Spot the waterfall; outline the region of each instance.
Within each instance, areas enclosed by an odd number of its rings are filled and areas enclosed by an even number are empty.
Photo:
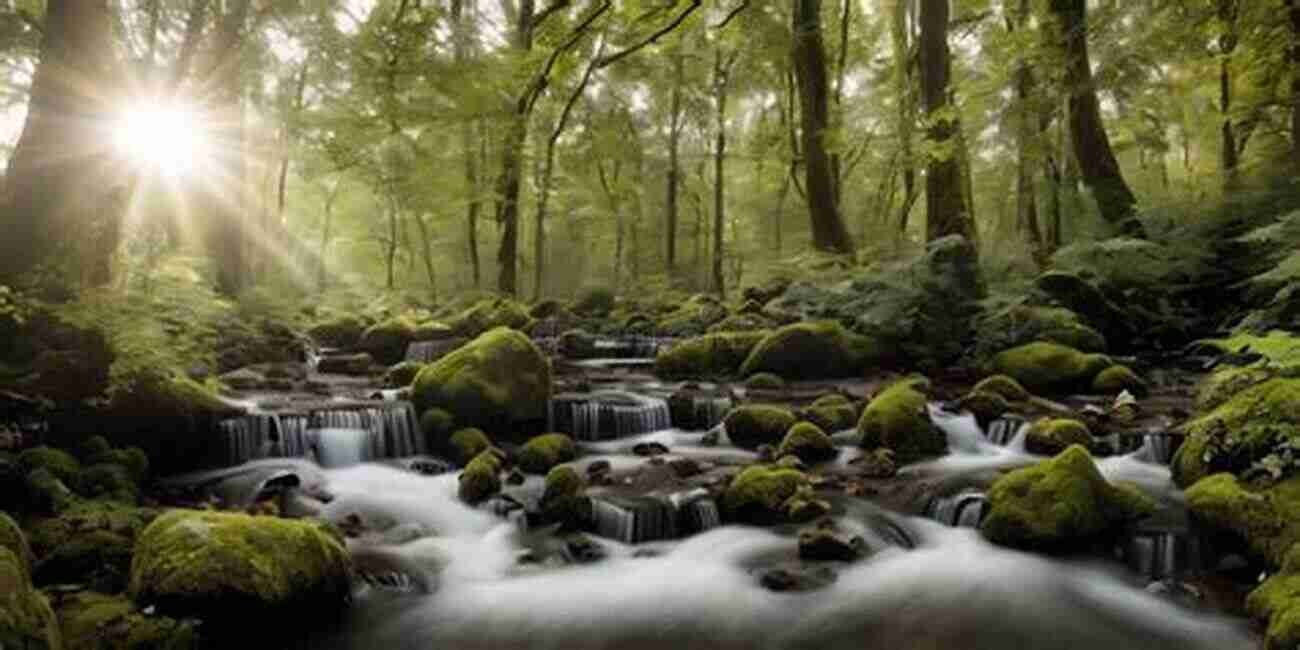
[[[250,460],[265,458],[270,455],[270,441],[274,434],[278,418],[273,415],[247,415],[221,421],[218,426],[220,435],[226,440],[226,456],[222,460],[227,465],[235,465]]]
[[[627,544],[673,539],[706,531],[721,525],[720,513],[716,503],[706,490],[698,489],[663,497],[638,497],[634,498],[598,497],[591,499],[595,534]]]
[[[1175,450],[1175,437],[1166,433],[1148,433],[1143,436],[1143,445],[1134,453],[1135,458],[1142,461],[1162,465],[1169,465],[1172,460]]]
[[[414,342],[409,344],[406,351],[405,360],[423,363],[431,363],[439,360],[464,344],[469,340],[464,338],[453,338],[440,340]]]
[[[926,509],[926,516],[945,525],[956,527],[973,528],[978,527],[984,517],[987,506],[987,499],[984,494],[977,492],[963,492],[955,495],[936,497],[931,500]]]
[[[222,459],[226,467],[267,457],[302,458],[328,456],[333,467],[357,456],[349,447],[357,434],[341,431],[364,432],[364,448],[360,454],[360,461],[414,456],[427,453],[427,447],[420,431],[413,405],[408,400],[370,403],[329,403],[312,406],[298,407],[292,412],[247,415],[223,421],[219,425],[219,432],[226,442],[226,457]]]
[[[1011,446],[1019,437],[1026,423],[1023,419],[1013,416],[1005,416],[997,419],[989,423],[985,437],[994,444],[1001,446]]]
[[[1133,571],[1151,580],[1177,578],[1189,571],[1199,570],[1201,566],[1201,550],[1199,540],[1185,532],[1164,530],[1138,530],[1119,550],[1119,555]]]
[[[590,394],[563,396],[554,401],[548,411],[553,429],[572,434],[575,438],[585,441],[599,441],[661,431],[671,428],[670,411],[666,400],[618,391],[602,391]]]
[[[694,414],[692,424],[695,429],[709,430],[721,423],[732,408],[732,401],[729,397],[721,396],[694,396],[693,401]]]
[[[367,442],[369,432],[362,429],[336,428],[322,428],[314,431],[317,438],[317,455],[320,463],[323,467],[330,468],[344,467],[359,464],[366,460]]]

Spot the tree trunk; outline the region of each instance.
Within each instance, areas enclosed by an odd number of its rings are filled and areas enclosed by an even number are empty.
[[[465,179],[469,198],[466,217],[466,231],[468,258],[471,268],[474,289],[481,286],[481,265],[477,240],[477,225],[481,202],[480,194],[478,164],[481,148],[476,120],[468,120],[461,128],[461,141],[464,160]],[[458,67],[465,65],[470,55],[473,36],[470,24],[465,15],[466,0],[451,0],[451,17],[454,27],[454,41],[453,60]],[[476,4],[473,0],[469,0],[472,10]]]
[[[622,213],[618,187],[617,187],[621,165],[620,161],[616,160],[612,164],[612,170],[610,174],[606,173],[603,161],[597,161],[598,176],[610,209],[615,218],[616,230],[615,252],[613,261],[614,287],[621,287],[622,267],[625,233],[625,219]]]
[[[48,0],[40,56],[33,78],[28,115],[10,162],[5,183],[5,209],[0,211],[0,284],[15,284],[42,265],[65,281],[74,284],[80,271],[91,284],[107,283],[112,255],[117,249],[120,214],[108,208],[117,181],[101,129],[110,116],[117,71],[109,3],[105,0]]]
[[[904,236],[908,227],[911,212],[918,198],[915,179],[915,159],[912,141],[916,118],[916,104],[911,61],[912,46],[910,42],[911,31],[909,27],[908,12],[910,0],[895,0],[892,25],[892,37],[895,59],[895,69],[894,73],[895,87],[898,96],[897,125],[902,171],[903,197],[897,219],[897,233]]]
[[[426,276],[429,286],[429,296],[430,304],[436,304],[438,297],[437,280],[432,231],[423,214],[417,213],[414,218],[418,230],[421,243],[421,255]]]
[[[713,287],[720,297],[725,297],[726,291],[723,267],[724,248],[725,204],[725,159],[727,142],[726,133],[726,117],[730,69],[735,60],[736,52],[732,53],[725,62],[720,47],[715,51],[714,72],[715,106],[716,114],[714,160],[714,216],[712,274]]]
[[[327,254],[332,234],[333,211],[335,202],[341,191],[342,184],[341,177],[331,189],[327,197],[324,207],[324,218],[322,228],[322,233],[318,253],[317,276],[318,291],[323,294],[327,290],[328,284]]]
[[[974,242],[973,228],[964,199],[964,183],[960,161],[961,154],[956,121],[948,114],[952,112],[948,93],[950,66],[947,36],[949,9],[947,0],[921,2],[919,20],[921,29],[919,45],[922,101],[930,126],[927,133],[929,151],[926,178],[927,220],[927,242],[956,233]]]
[[[1014,78],[1016,101],[1015,113],[1017,144],[1016,217],[1016,228],[1029,246],[1033,259],[1040,267],[1045,266],[1048,260],[1039,226],[1035,182],[1035,173],[1039,156],[1035,155],[1037,148],[1038,123],[1032,104],[1036,84],[1033,71],[1027,58],[1022,58],[1017,62]],[[1007,11],[1008,31],[1014,32],[1027,25],[1031,15],[1030,0],[1019,0],[1015,12]]]
[[[1238,185],[1239,154],[1232,116],[1232,86],[1233,82],[1231,66],[1232,59],[1238,40],[1236,23],[1238,11],[1237,0],[1218,0],[1217,13],[1224,31],[1219,38],[1219,99],[1221,115],[1221,142],[1220,161],[1225,189],[1231,190]]]
[[[242,52],[249,9],[249,0],[236,0],[220,21],[213,50],[213,86],[216,90],[208,124],[212,124],[212,140],[226,153],[216,161],[223,168],[214,176],[223,180],[223,187],[201,190],[207,194],[205,216],[209,221],[207,246],[217,270],[216,287],[223,295],[234,296],[243,290],[247,281],[245,220],[246,174],[243,121]]]
[[[848,255],[854,252],[854,244],[836,205],[833,172],[825,141],[829,121],[827,72],[820,17],[820,0],[796,0],[793,15],[792,58],[798,82],[807,195],[814,246],[818,250]]]
[[[1296,171],[1300,173],[1300,4],[1295,0],[1287,0],[1288,13],[1290,18],[1291,32],[1290,60],[1291,66],[1291,129],[1292,161]]]
[[[665,220],[665,267],[670,278],[676,273],[677,236],[679,216],[678,198],[680,181],[679,160],[680,137],[683,124],[682,103],[682,93],[684,82],[684,55],[681,50],[683,44],[680,38],[676,49],[672,55],[672,60],[674,79],[671,93],[669,123],[669,160],[666,178]]]
[[[501,229],[501,239],[498,250],[498,289],[501,293],[512,296],[517,295],[518,207],[521,189],[522,160],[528,136],[528,125],[532,104],[526,91],[512,104],[507,132],[502,142],[501,171],[497,181],[497,221]],[[533,0],[520,0],[515,28],[513,48],[522,53],[531,52],[533,41]]]
[[[1070,93],[1070,132],[1074,153],[1083,181],[1094,194],[1103,219],[1128,236],[1146,237],[1141,223],[1136,217],[1136,199],[1124,178],[1104,127],[1092,73],[1088,48],[1086,0],[1050,0],[1050,7],[1056,18],[1061,48],[1066,58],[1065,81]]]
[[[841,0],[839,32],[839,47],[836,60],[834,92],[832,98],[836,113],[836,123],[843,129],[843,114],[842,103],[847,66],[847,59],[849,47],[849,36],[852,19],[852,8],[855,0]],[[830,162],[832,173],[835,206],[842,212],[842,193],[845,173],[841,154],[838,150],[831,153]]]

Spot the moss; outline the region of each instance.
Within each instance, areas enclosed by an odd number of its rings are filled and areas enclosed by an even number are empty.
[[[63,646],[56,618],[45,597],[33,588],[23,562],[9,548],[0,548],[0,646],[7,648],[20,648],[24,650],[59,650]]]
[[[448,323],[457,335],[471,337],[477,336],[496,328],[503,327],[518,330],[525,330],[534,322],[525,305],[509,299],[491,299],[478,302],[451,319]]]
[[[160,370],[135,372],[116,382],[110,391],[107,409],[109,415],[115,417],[162,419],[185,418],[207,418],[213,420],[241,415],[245,410],[223,400],[210,388],[191,379]]]
[[[765,337],[766,332],[712,333],[711,334],[682,341],[658,353],[655,363],[655,374],[667,378],[694,378],[735,375],[751,350]]]
[[[106,531],[132,540],[157,517],[157,511],[146,508],[138,508],[115,502],[82,500],[75,503],[56,516],[33,519],[27,522],[28,539],[37,557],[45,557],[59,547],[75,539],[86,536],[95,531]]]
[[[808,379],[849,377],[859,374],[869,365],[880,361],[886,354],[875,340],[847,331],[836,321],[794,323],[771,333],[754,348],[741,366],[740,375],[747,376],[762,372],[770,372],[788,379]]]
[[[390,387],[402,387],[410,385],[418,374],[426,365],[422,363],[413,361],[404,361],[392,367],[387,370],[383,377],[384,385]]]
[[[1087,352],[1101,352],[1107,349],[1107,340],[1100,332],[1084,323],[1075,312],[1065,308],[1022,305],[1015,305],[1003,310],[989,313],[979,322],[977,349],[982,352],[994,351],[1035,342],[1048,342],[1063,345]]]
[[[24,472],[31,472],[37,469],[45,469],[67,485],[74,485],[81,473],[81,464],[76,458],[62,450],[44,446],[24,450],[18,457],[18,463]]]
[[[432,341],[448,339],[455,336],[455,332],[452,327],[444,323],[437,321],[424,321],[415,326],[411,333],[413,342]]]
[[[565,465],[552,468],[546,475],[544,491],[540,504],[541,509],[549,520],[577,524],[586,512],[587,501],[584,497],[586,482],[583,478],[573,467]]]
[[[1274,566],[1281,566],[1289,549],[1300,540],[1300,477],[1292,478],[1265,489],[1252,489],[1227,472],[1203,478],[1187,489],[1185,493],[1189,510],[1198,520],[1219,529],[1228,531],[1245,540],[1252,553],[1267,560]]]
[[[1102,477],[1085,448],[1075,444],[1054,458],[1009,473],[997,480],[989,490],[989,511],[981,525],[982,532],[992,542],[1010,547],[1047,551],[1062,551],[1076,548],[1111,532],[1125,523],[1150,513],[1155,507],[1152,501],[1133,488],[1111,485]]]
[[[349,348],[355,346],[360,340],[366,325],[357,317],[350,315],[342,315],[317,324],[309,328],[307,333],[315,342],[328,347]]]
[[[537,474],[545,474],[558,464],[570,461],[577,457],[577,450],[574,441],[567,435],[556,433],[551,433],[534,437],[518,450],[518,464],[524,471]]]
[[[812,404],[813,407],[840,406],[853,406],[854,402],[848,397],[839,393],[828,393],[817,398]]]
[[[771,322],[762,316],[751,314],[736,314],[728,317],[709,327],[707,331],[712,333],[727,332],[746,332],[763,331],[771,328]]]
[[[66,584],[81,584],[105,593],[118,593],[126,588],[131,565],[134,540],[130,537],[104,530],[95,530],[71,538],[44,555],[35,567],[34,580],[37,585],[44,586]]]
[[[1052,343],[1036,342],[1001,352],[994,357],[993,364],[997,372],[1010,376],[1028,389],[1036,391],[1067,391],[1088,388],[1097,374],[1114,364],[1105,355],[1084,353],[1070,347]]]
[[[676,307],[657,322],[655,326],[655,333],[661,336],[697,336],[705,332],[709,327],[726,318],[728,313],[715,296],[698,294],[682,302],[676,303]]]
[[[1265,641],[1263,647],[1269,650],[1289,650],[1300,647],[1300,575],[1293,571],[1272,576],[1249,594],[1246,600],[1247,611],[1252,617],[1266,622]]]
[[[135,504],[139,497],[137,484],[126,468],[118,465],[106,463],[100,463],[87,468],[80,476],[76,486],[78,493],[85,497],[105,499],[131,504]]]
[[[481,453],[469,462],[459,476],[458,483],[458,495],[461,500],[472,505],[480,503],[498,493],[501,488],[500,474],[501,468],[500,458],[489,450]]]
[[[919,381],[905,380],[894,384],[882,392],[870,402],[860,418],[858,425],[862,448],[869,450],[884,448],[893,450],[896,461],[900,465],[943,454],[947,449],[946,435],[932,424],[928,415],[926,395],[919,390]]]
[[[786,521],[787,513],[783,508],[787,502],[808,486],[808,478],[799,470],[757,466],[752,466],[735,477],[724,491],[720,503],[724,515],[731,521],[756,525],[768,525]]]
[[[605,317],[615,308],[616,299],[613,290],[606,287],[592,287],[582,291],[574,302],[572,310],[578,314],[586,316]]]
[[[454,414],[458,423],[464,426],[473,426],[495,433],[509,433],[516,422],[541,421],[546,417],[551,388],[551,369],[549,361],[527,337],[515,330],[500,328],[485,333],[421,371],[414,382],[413,400],[421,410],[438,407]]]
[[[1201,412],[1213,410],[1245,390],[1273,378],[1275,374],[1263,368],[1251,367],[1227,367],[1216,370],[1202,379],[1197,386],[1195,404],[1196,409]]]
[[[135,602],[156,606],[161,614],[178,617],[196,617],[205,621],[204,632],[238,638],[254,628],[275,636],[275,628],[291,634],[282,621],[308,615],[317,620],[327,620],[350,598],[351,566],[347,550],[335,531],[320,523],[205,511],[174,510],[159,517],[139,535],[130,574],[130,593]]]
[[[416,323],[405,317],[397,317],[373,325],[365,330],[356,348],[370,354],[377,362],[386,365],[397,364],[404,359],[408,345],[415,340]]]
[[[1110,395],[1116,395],[1126,390],[1138,397],[1142,397],[1148,394],[1147,384],[1131,369],[1122,365],[1113,365],[1099,373],[1092,381],[1092,392]]]
[[[1273,331],[1264,336],[1260,336],[1242,333],[1229,338],[1204,340],[1199,342],[1216,348],[1223,352],[1232,354],[1250,352],[1260,354],[1267,360],[1269,365],[1284,370],[1293,369],[1300,370],[1300,337],[1281,331]]]
[[[467,464],[478,455],[492,447],[492,442],[482,430],[475,428],[466,428],[455,432],[449,439],[448,445],[454,461],[462,466]]]
[[[745,405],[733,409],[724,420],[724,425],[728,438],[735,446],[748,449],[754,449],[763,444],[777,444],[798,419],[788,410],[780,407],[765,405]]]
[[[1209,412],[1182,426],[1186,437],[1172,464],[1174,479],[1181,486],[1187,486],[1210,474],[1222,471],[1241,472],[1271,453],[1279,444],[1300,442],[1300,379],[1276,378],[1247,388]]]
[[[985,424],[1011,411],[1012,407],[1008,400],[1000,394],[988,391],[973,390],[958,400],[957,406],[972,413],[980,423]]]
[[[193,650],[200,647],[196,625],[192,622],[182,622],[168,617],[142,614],[134,603],[123,597],[91,592],[80,592],[63,596],[58,601],[57,612],[65,650]]]
[[[822,398],[801,412],[802,417],[827,432],[837,432],[855,428],[859,414],[857,407],[850,402],[840,403],[829,403]]]
[[[1062,418],[1043,418],[1032,424],[1026,433],[1026,450],[1033,454],[1056,455],[1075,445],[1079,445],[1087,449],[1093,442],[1092,434],[1086,424],[1077,420]]]
[[[73,506],[76,502],[77,498],[67,486],[46,468],[39,468],[27,474],[24,487],[26,496],[24,505],[30,512],[40,514],[57,514]]]
[[[745,382],[745,386],[750,389],[769,390],[778,390],[784,388],[786,384],[785,380],[773,373],[757,373],[747,378]]]
[[[98,459],[108,454],[112,451],[112,447],[108,441],[104,436],[97,435],[86,438],[76,446],[75,453],[77,459],[86,464],[92,464],[99,461]]]
[[[25,574],[30,574],[33,556],[24,534],[16,522],[6,513],[0,511],[0,548],[7,549],[18,559]]]
[[[1010,402],[1022,402],[1030,400],[1033,396],[1018,381],[1006,375],[1000,374],[984,378],[973,387],[972,392],[981,392],[997,394]]]
[[[800,422],[791,427],[779,445],[777,453],[778,457],[792,455],[807,463],[815,463],[830,460],[837,456],[837,452],[830,437],[817,425],[807,422]]]
[[[431,449],[447,449],[450,442],[450,436],[456,429],[455,417],[445,409],[437,408],[426,409],[421,415],[419,421],[420,429]]]

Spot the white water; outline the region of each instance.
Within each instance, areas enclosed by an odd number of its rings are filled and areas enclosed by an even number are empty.
[[[557,568],[521,568],[514,561],[530,543],[510,525],[455,501],[455,477],[426,478],[378,466],[366,465],[327,472],[331,491],[338,495],[325,514],[336,519],[356,511],[378,526],[418,521],[438,535],[386,550],[435,575],[431,595],[396,595],[363,587],[343,627],[312,647],[347,649],[510,648],[582,649],[697,648],[1009,649],[1013,648],[1230,650],[1250,647],[1251,641],[1235,624],[1211,616],[1187,612],[1130,587],[1104,572],[998,549],[968,531],[949,529],[919,520],[899,520],[921,541],[917,550],[885,550],[862,562],[844,566],[830,588],[799,594],[779,594],[762,589],[749,567],[794,553],[795,540],[765,530],[726,526],[662,548],[663,555],[638,559],[619,552],[597,565]]]

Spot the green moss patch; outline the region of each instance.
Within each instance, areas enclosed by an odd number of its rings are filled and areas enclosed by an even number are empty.
[[[684,340],[658,353],[655,363],[655,374],[666,378],[693,378],[735,375],[752,350],[765,336],[767,332],[741,332],[737,333],[717,333]]]
[[[1031,391],[1060,391],[1085,390],[1090,387],[1093,379],[1104,370],[1113,365],[1109,358],[1100,354],[1088,354],[1067,346],[1044,342],[1036,342],[1001,352],[994,357],[993,366],[996,371],[1011,377]]]
[[[892,385],[872,400],[864,411],[858,424],[862,447],[868,450],[891,449],[900,465],[943,454],[947,449],[946,435],[930,421],[927,408],[927,397],[920,389],[921,383],[914,380],[903,380]]]
[[[577,457],[577,450],[574,441],[567,435],[556,433],[551,433],[534,437],[519,449],[517,456],[518,464],[524,471],[537,474],[546,474],[556,465],[573,460]]]
[[[793,413],[784,408],[766,405],[744,405],[734,409],[724,418],[724,426],[728,438],[735,446],[747,449],[754,449],[763,444],[777,445],[797,420]]]
[[[767,371],[787,379],[808,379],[849,377],[861,374],[866,367],[882,360],[886,351],[873,339],[847,331],[840,323],[832,321],[793,324],[772,332],[753,349],[740,368],[740,375],[747,376]]]
[[[551,369],[549,361],[525,335],[515,330],[499,328],[483,334],[420,372],[414,382],[413,398],[419,409],[440,408],[452,413],[461,426],[474,426],[493,433],[511,433],[514,423],[544,420],[551,389]]]

